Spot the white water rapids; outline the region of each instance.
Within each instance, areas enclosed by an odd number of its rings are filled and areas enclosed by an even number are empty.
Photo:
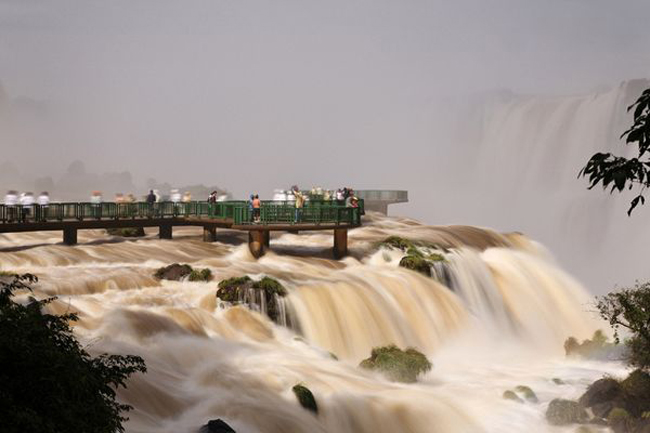
[[[549,426],[543,417],[548,402],[555,397],[577,398],[588,384],[603,374],[624,375],[625,369],[621,364],[566,360],[562,342],[571,335],[584,339],[600,326],[589,311],[591,298],[576,280],[560,269],[543,247],[517,233],[505,235],[472,227],[428,227],[411,220],[371,216],[363,227],[350,232],[351,256],[339,262],[328,258],[333,236],[325,233],[273,234],[270,253],[255,261],[236,233],[221,231],[218,243],[202,243],[198,228],[175,229],[173,241],[158,240],[152,230],[145,239],[119,241],[99,231],[81,231],[77,247],[60,245],[60,232],[4,235],[0,237],[0,269],[38,274],[39,278],[36,295],[60,297],[49,307],[55,312],[76,311],[81,317],[74,330],[91,353],[138,354],[146,360],[148,373],[132,377],[126,390],[119,390],[119,399],[135,407],[126,426],[128,432],[193,432],[210,419],[222,418],[238,432],[415,432],[519,432],[574,431]],[[240,306],[224,307],[215,297],[218,280],[239,275],[276,277],[289,291],[285,304],[300,330],[278,326],[259,313]],[[356,367],[373,347],[391,343],[418,348],[427,355],[435,367],[415,384],[397,384]],[[448,286],[398,266],[401,251],[375,248],[375,244],[392,234],[446,246]],[[151,276],[156,268],[175,262],[210,268],[216,279],[210,283],[158,281]],[[300,382],[312,389],[320,408],[317,416],[300,407],[290,388]],[[518,385],[530,385],[541,401],[537,404],[503,400],[503,392]],[[566,384],[557,385],[552,378],[561,378]]]

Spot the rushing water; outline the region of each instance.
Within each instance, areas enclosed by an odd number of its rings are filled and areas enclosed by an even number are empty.
[[[146,239],[118,241],[99,231],[80,232],[80,245],[71,248],[60,244],[60,233],[11,234],[0,237],[0,262],[3,270],[38,274],[37,296],[59,296],[49,308],[55,312],[76,311],[81,317],[74,329],[89,351],[137,354],[145,358],[149,373],[132,377],[127,390],[120,390],[119,399],[135,407],[126,426],[128,432],[192,432],[211,418],[223,418],[239,432],[530,432],[565,431],[545,424],[545,406],[555,397],[577,398],[589,383],[604,373],[622,375],[625,370],[621,364],[565,360],[562,345],[569,334],[584,339],[600,326],[589,311],[590,295],[570,276],[564,272],[541,246],[519,234],[502,235],[489,230],[463,226],[429,227],[407,219],[384,218],[374,214],[363,227],[350,232],[351,256],[341,261],[330,260],[331,234],[274,234],[269,254],[258,260],[253,259],[239,234],[223,231],[218,243],[202,243],[198,229],[176,229],[174,241],[158,240],[152,231]],[[215,297],[217,280],[245,274],[255,278],[266,275],[279,279],[289,291],[281,317],[290,327],[277,325],[253,308],[223,306]],[[360,360],[368,356],[372,347],[391,343],[415,347],[427,354],[435,367],[415,384],[397,384],[356,367]],[[434,279],[398,267],[401,251],[376,248],[376,243],[392,234],[431,242],[445,249],[446,263],[437,265]],[[176,261],[211,269],[216,279],[211,283],[158,281],[151,276],[156,268]],[[299,406],[290,388],[301,381],[315,393],[320,411],[317,417]],[[515,403],[501,398],[503,391],[527,384],[537,393],[541,403]],[[564,385],[554,384],[553,378],[563,379]]]

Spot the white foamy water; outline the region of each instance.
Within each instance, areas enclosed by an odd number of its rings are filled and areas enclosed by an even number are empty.
[[[75,331],[91,353],[140,354],[147,363],[148,373],[132,377],[127,390],[119,390],[119,399],[135,407],[126,426],[129,432],[193,432],[210,419],[222,418],[239,432],[530,432],[573,431],[547,425],[543,417],[548,402],[555,397],[577,398],[589,383],[605,373],[623,375],[626,368],[616,363],[584,362],[564,359],[562,343],[570,335],[585,339],[601,325],[588,311],[591,298],[582,286],[556,264],[546,251],[521,235],[504,235],[470,226],[428,227],[411,220],[371,216],[363,227],[350,232],[351,256],[341,261],[330,260],[331,234],[274,234],[269,254],[255,261],[235,233],[220,232],[222,242],[202,243],[199,229],[176,229],[174,241],[157,240],[153,231],[145,239],[114,242],[100,231],[81,232],[80,245],[71,248],[57,244],[60,233],[16,234],[0,236],[1,269],[38,274],[37,295],[60,297],[50,308],[55,312],[76,311],[81,315]],[[295,329],[279,326],[260,313],[241,306],[227,308],[215,299],[218,280],[246,274],[256,279],[265,274],[280,280],[289,292],[284,303]],[[391,343],[419,348],[435,366],[415,384],[397,384],[356,367],[373,347]],[[446,280],[438,281],[398,267],[402,252],[376,248],[376,243],[392,234],[430,242],[444,248]],[[211,269],[216,279],[209,283],[159,281],[151,277],[156,268],[176,261]],[[299,406],[290,388],[300,382],[312,389],[320,407],[317,417]],[[537,394],[541,403],[516,403],[502,399],[503,392],[518,385],[529,385]],[[562,379],[566,384],[557,385],[552,378]]]

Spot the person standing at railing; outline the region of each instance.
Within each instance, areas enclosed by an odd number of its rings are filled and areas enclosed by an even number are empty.
[[[302,214],[302,210],[304,205],[305,198],[303,194],[296,185],[295,187],[294,185],[293,190],[295,198],[295,218],[294,222],[298,223],[301,219]]]
[[[46,191],[42,191],[37,200],[37,202],[41,209],[41,219],[43,220],[47,220],[49,211],[49,204],[50,200],[49,193]]]
[[[33,214],[32,209],[34,204],[34,200],[33,193],[29,192],[21,194],[20,201],[22,208],[22,214],[21,216],[22,222],[26,222],[26,220]]]
[[[4,200],[4,204],[6,208],[6,218],[8,222],[12,222],[13,220],[17,219],[17,212],[18,196],[17,191],[9,190],[5,196]]]
[[[256,193],[252,201],[253,213],[253,218],[254,222],[260,222],[261,204],[259,197]]]
[[[98,219],[101,217],[101,204],[103,200],[102,197],[102,193],[99,191],[93,191],[90,199],[92,212],[94,217]]]
[[[149,217],[152,217],[154,213],[154,209],[157,198],[154,192],[154,190],[150,190],[148,196],[147,194],[146,200],[148,207],[148,213]]]

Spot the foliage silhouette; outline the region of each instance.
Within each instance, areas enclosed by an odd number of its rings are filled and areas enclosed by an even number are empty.
[[[133,373],[146,371],[145,363],[141,357],[103,354],[94,358],[86,352],[75,338],[69,323],[78,320],[77,314],[54,315],[43,312],[44,307],[56,298],[37,300],[31,296],[26,304],[14,301],[15,291],[31,291],[30,285],[38,281],[34,275],[24,274],[0,280],[0,424],[4,433],[40,432],[111,433],[124,431],[122,423],[127,420],[121,413],[130,410],[130,406],[117,402],[115,389],[121,386],[126,387],[126,380]]]

